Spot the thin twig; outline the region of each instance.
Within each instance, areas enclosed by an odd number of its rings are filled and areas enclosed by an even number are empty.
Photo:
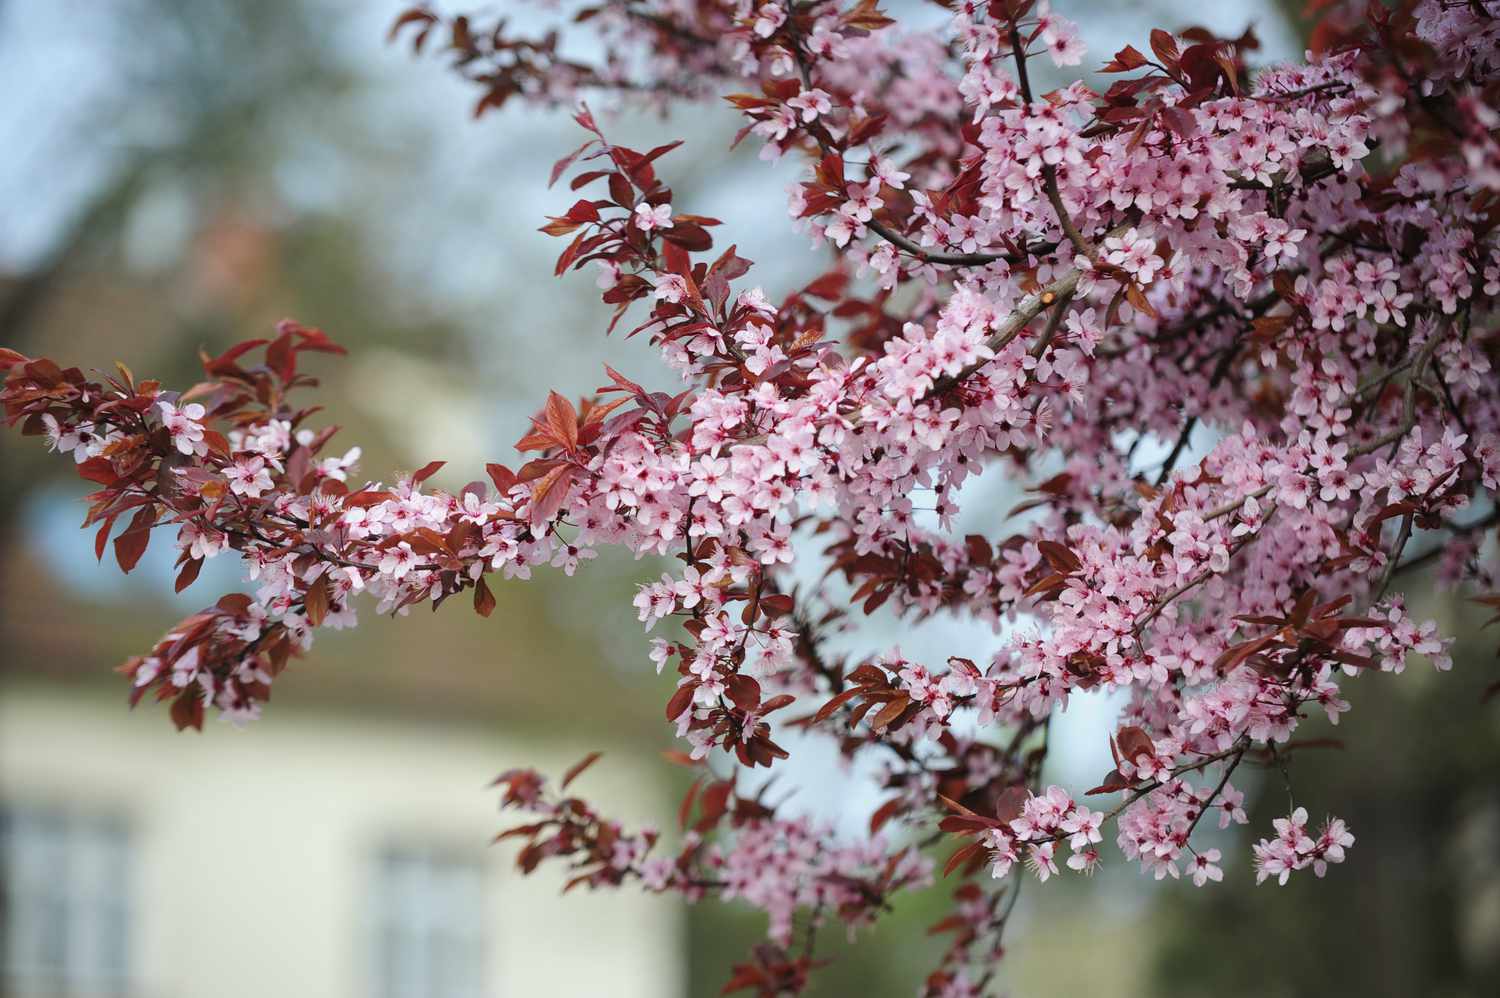
[[[1376,592],[1371,602],[1378,603],[1384,596],[1392,580],[1400,558],[1411,536],[1413,521],[1413,515],[1409,513],[1402,517],[1399,533],[1389,555],[1387,563]]]

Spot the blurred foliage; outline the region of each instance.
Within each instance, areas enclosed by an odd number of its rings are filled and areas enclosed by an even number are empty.
[[[1444,624],[1457,637],[1454,669],[1445,675],[1414,668],[1398,679],[1347,683],[1344,690],[1352,705],[1349,730],[1308,731],[1307,737],[1347,735],[1344,750],[1299,753],[1290,769],[1292,784],[1318,787],[1316,799],[1298,796],[1317,824],[1325,812],[1346,818],[1357,839],[1347,862],[1319,880],[1309,871],[1295,874],[1284,888],[1270,881],[1256,888],[1247,870],[1226,868],[1225,882],[1212,891],[1168,891],[1161,899],[1152,993],[1163,998],[1330,998],[1348,995],[1369,998],[1473,998],[1500,993],[1500,738],[1500,703],[1479,701],[1483,690],[1498,674],[1493,632],[1481,632],[1477,607],[1451,604],[1429,611],[1454,618]],[[1278,773],[1264,777],[1251,805],[1249,830],[1268,836],[1272,818],[1288,813],[1287,789]]]

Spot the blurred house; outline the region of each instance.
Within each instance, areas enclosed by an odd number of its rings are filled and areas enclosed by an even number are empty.
[[[481,789],[496,759],[518,754],[506,739],[434,725],[392,726],[355,717],[283,718],[246,733],[216,731],[201,739],[181,738],[154,718],[126,715],[115,700],[81,697],[40,684],[6,685],[0,705],[0,799],[3,810],[5,994],[16,996],[382,996],[414,998],[597,993],[654,998],[679,993],[676,913],[632,891],[612,898],[559,897],[556,883],[513,876],[506,852],[484,848],[499,822]],[[613,795],[652,790],[638,779],[613,785]]]
[[[634,892],[560,897],[558,877],[514,872],[509,848],[486,845],[511,820],[497,814],[485,786],[501,761],[526,759],[556,773],[575,758],[515,737],[437,719],[397,724],[363,712],[279,712],[247,731],[213,726],[202,736],[179,735],[149,710],[128,713],[120,696],[8,671],[0,688],[0,860],[4,898],[0,929],[0,992],[13,998],[199,998],[298,998],[443,998],[603,994],[663,998],[682,993],[679,912],[669,903]],[[610,779],[603,800],[659,802],[660,793],[638,770],[600,766]]]

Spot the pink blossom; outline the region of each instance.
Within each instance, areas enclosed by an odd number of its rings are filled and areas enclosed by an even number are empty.
[[[636,227],[647,233],[655,229],[673,228],[671,206],[667,204],[651,205],[643,202],[637,205],[634,211],[633,219]]]
[[[164,401],[157,404],[164,425],[170,433],[173,445],[182,455],[203,457],[207,452],[207,445],[204,439],[204,428],[201,422],[207,412],[200,403],[190,403],[180,408]]]
[[[237,457],[226,473],[231,490],[234,494],[248,498],[257,498],[273,487],[273,481],[264,458],[257,456]]]

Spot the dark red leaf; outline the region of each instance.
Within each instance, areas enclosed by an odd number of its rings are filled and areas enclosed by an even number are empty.
[[[123,572],[128,573],[134,568],[149,545],[151,530],[156,520],[156,511],[154,506],[148,505],[140,508],[134,516],[125,530],[113,541],[118,564]]]
[[[679,687],[670,699],[666,707],[666,717],[668,721],[675,721],[680,715],[686,711],[692,702],[693,696],[697,686],[697,683],[690,683]]]
[[[566,771],[559,788],[565,791],[571,782],[600,758],[603,753],[599,751],[594,751],[589,753],[579,762]]]
[[[474,601],[474,608],[479,615],[488,618],[496,607],[496,599],[490,589],[484,576],[481,575],[475,584]]]

